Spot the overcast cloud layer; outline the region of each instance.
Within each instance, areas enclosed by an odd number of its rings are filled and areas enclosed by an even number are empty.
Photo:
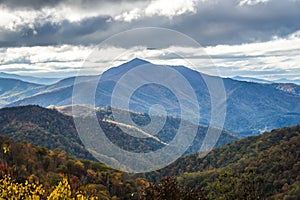
[[[66,76],[75,75],[86,57],[92,52],[96,45],[114,34],[134,28],[149,27],[160,27],[174,29],[191,37],[201,44],[218,68],[221,76],[233,76],[238,75],[274,79],[283,77],[293,79],[300,79],[300,11],[300,0],[294,0],[156,0],[55,0],[51,1],[43,0],[0,0],[0,70],[5,72],[43,76]],[[135,55],[128,56],[118,60],[113,64],[120,64],[133,56],[147,59],[156,63],[175,64],[187,64],[167,54],[168,49],[154,50],[150,51],[140,46]],[[86,69],[87,73],[100,73],[107,68],[110,60],[109,51],[119,51],[123,48],[138,48],[128,45],[125,41],[116,46],[107,47],[107,60],[98,62]],[[181,54],[198,63],[207,63],[207,69],[190,66],[200,71],[209,73],[210,62],[203,58],[195,48],[172,46],[183,53]],[[168,42],[165,38],[158,41],[163,46]],[[145,35],[133,36],[140,37],[147,43]]]
[[[209,46],[202,49],[197,48],[173,46],[165,49],[148,49],[144,47],[133,47],[129,49],[125,49],[120,47],[105,47],[102,52],[104,53],[105,60],[95,60],[84,67],[87,74],[99,74],[111,67],[116,66],[136,57],[142,58],[158,64],[184,65],[205,73],[226,77],[230,77],[239,75],[274,80],[279,79],[284,77],[290,79],[299,79],[300,71],[300,32],[282,39],[278,39],[266,42],[260,42],[236,45],[225,45]],[[1,70],[12,73],[18,72],[22,74],[44,76],[57,77],[75,75],[84,63],[86,58],[95,50],[96,46],[84,46],[62,45],[60,46],[46,46],[18,47],[0,48],[0,56]],[[176,52],[196,65],[191,65],[187,62],[175,56],[172,52]],[[114,56],[119,52],[120,56],[125,50],[131,52],[116,59]],[[218,75],[212,70],[212,64],[214,64],[218,70]]]
[[[296,0],[208,0],[151,0],[153,1],[125,0],[100,1],[92,0],[58,0],[54,1],[28,0],[21,1],[13,0],[3,0],[0,5],[0,45],[3,47],[11,46],[56,45],[67,44],[86,45],[95,44],[100,42],[115,33],[133,28],[149,26],[156,26],[174,29],[184,33],[196,39],[201,45],[236,44],[258,41],[267,41],[275,37],[284,37],[296,31],[300,30],[300,1]]]

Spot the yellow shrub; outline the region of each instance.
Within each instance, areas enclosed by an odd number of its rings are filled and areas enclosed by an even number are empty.
[[[21,199],[30,200],[40,200],[45,192],[43,188],[42,184],[29,183],[27,180],[24,184],[15,183],[9,176],[7,176],[0,180],[0,199],[6,199],[17,200]]]

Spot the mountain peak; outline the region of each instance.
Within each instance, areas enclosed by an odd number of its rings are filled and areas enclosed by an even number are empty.
[[[138,58],[135,58],[131,60],[126,63],[127,64],[131,64],[136,65],[147,64],[151,62]]]
[[[139,58],[135,58],[118,66],[114,67],[111,68],[106,71],[102,74],[102,79],[103,77],[107,78],[109,77],[115,79],[113,80],[118,80],[123,74],[132,69],[141,65],[147,64],[151,64],[150,62]]]

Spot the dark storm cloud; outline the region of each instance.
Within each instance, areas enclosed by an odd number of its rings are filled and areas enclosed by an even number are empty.
[[[216,1],[199,1],[197,5],[197,13],[187,13],[170,18],[156,15],[150,16],[144,13],[137,19],[130,22],[117,21],[113,20],[114,16],[103,16],[100,12],[98,17],[84,18],[78,22],[71,22],[63,19],[58,23],[49,21],[44,23],[36,22],[34,28],[25,26],[13,31],[0,29],[0,45],[3,47],[7,46],[34,45],[42,45],[77,44],[83,45],[96,44],[116,33],[133,28],[152,26],[170,28],[186,34],[194,39],[204,46],[222,44],[238,44],[259,41],[266,41],[270,40],[274,37],[284,37],[296,31],[300,30],[300,1],[292,1],[272,0],[265,3],[260,3],[253,5],[247,5],[239,6],[239,1],[235,0],[229,0],[223,1],[220,0]],[[46,6],[50,6],[54,7],[58,4],[71,4],[76,7],[84,5],[86,10],[102,3],[117,5],[122,2],[132,2],[132,10],[136,1],[125,0],[105,1],[83,1],[85,0],[71,2],[66,0],[45,1],[31,0],[20,1],[14,0],[12,1],[1,1],[3,4],[21,6],[30,6],[34,8]],[[145,43],[147,43],[147,37],[140,35],[135,38],[142,38]],[[158,43],[168,42],[168,40],[160,39]],[[124,46],[129,45],[123,40]],[[152,37],[149,42],[153,41]]]
[[[91,7],[97,5],[101,5],[101,4],[109,2],[114,4],[124,2],[134,2],[137,0],[108,0],[110,1],[104,0],[0,0],[0,4],[6,6],[10,8],[25,8],[40,9],[46,7],[55,7],[60,4],[66,4],[66,6],[70,5],[80,7],[84,6],[87,7]]]
[[[39,9],[43,7],[52,7],[56,6],[56,5],[65,0],[20,0],[0,0],[0,4],[4,5],[11,8],[21,7],[26,8],[30,8]]]
[[[168,27],[181,31],[194,38],[201,44],[206,45],[229,44],[235,44],[259,41],[265,41],[270,40],[275,36],[280,37],[284,37],[300,29],[300,1],[289,1],[273,0],[269,2],[257,4],[252,6],[238,6],[236,1],[221,1],[217,4],[199,4],[198,11],[195,15],[187,15],[180,17],[176,17],[176,22]]]
[[[0,33],[1,38],[6,38],[4,39],[0,39],[0,46],[42,46],[49,45],[72,44],[77,44],[79,45],[90,44],[93,42],[101,41],[104,38],[91,38],[91,35],[98,31],[105,31],[108,27],[106,22],[109,17],[105,16],[96,17],[85,19],[79,22],[71,22],[64,20],[58,24],[54,24],[50,22],[43,24],[36,24],[34,29],[27,27],[23,27],[19,32],[12,31]]]

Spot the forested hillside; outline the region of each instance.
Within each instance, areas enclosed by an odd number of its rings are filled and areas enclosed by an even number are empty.
[[[199,154],[189,155],[179,159],[171,165],[157,172],[146,174],[146,177],[150,180],[159,179],[165,176],[177,176],[177,179],[184,185],[192,186],[198,189],[204,189],[207,195],[212,199],[247,199],[265,199],[300,199],[300,194],[300,125],[293,127],[288,127],[275,130],[261,135],[240,140],[219,148],[213,150],[202,159]]]
[[[0,137],[0,184],[0,188],[7,192],[7,185],[15,186],[13,188],[30,187],[27,191],[32,190],[43,198],[47,196],[59,195],[63,189],[67,191],[70,198],[83,196],[88,197],[96,197],[103,199],[190,199],[299,199],[300,189],[300,125],[279,129],[259,136],[247,138],[216,149],[202,159],[198,154],[188,155],[179,159],[168,167],[158,171],[145,174],[131,175],[111,169],[103,164],[93,161],[75,159],[63,151],[57,149],[53,151],[42,147],[37,147],[25,142],[17,143],[6,137]],[[39,194],[36,188],[42,188]]]
[[[137,185],[143,185],[143,180],[138,179],[134,179],[125,173],[114,170],[98,162],[76,159],[70,156],[64,151],[57,150],[53,151],[47,149],[43,147],[37,147],[25,142],[21,143],[15,143],[10,138],[0,137],[0,177],[4,178],[8,175],[13,180],[18,183],[25,183],[26,179],[30,183],[37,183],[42,184],[45,191],[41,196],[44,197],[48,196],[56,185],[64,178],[66,178],[70,185],[73,196],[78,193],[85,195],[87,197],[97,197],[100,199],[110,199],[113,197],[118,197],[122,199],[128,199],[131,194],[137,192]],[[0,189],[6,182],[2,180],[0,183]],[[5,195],[0,191],[0,199]]]
[[[22,106],[20,107],[5,108],[0,110],[0,135],[5,135],[19,142],[28,141],[35,145],[43,146],[53,150],[57,148],[63,150],[72,155],[78,158],[90,159],[94,160],[93,156],[85,149],[76,130],[73,118],[72,117],[61,113],[54,109],[48,109],[37,106]],[[97,112],[99,124],[105,132],[107,136],[112,142],[125,149],[138,152],[145,152],[163,147],[160,141],[167,142],[173,139],[180,123],[180,119],[172,117],[169,117],[163,129],[159,132],[157,136],[159,140],[148,138],[135,138],[123,132],[113,120],[112,112],[110,108],[98,108]],[[197,134],[193,145],[187,150],[187,154],[195,153],[200,149],[202,142],[208,128],[199,124]],[[217,146],[221,146],[238,139],[237,137],[227,131],[223,131],[216,145]],[[146,124],[151,119],[148,115],[141,113],[137,113],[131,112],[131,115],[138,124]],[[137,128],[128,126],[128,131],[141,132]],[[119,111],[123,113],[129,111]],[[187,126],[186,130],[189,130]]]
[[[57,148],[63,150],[76,157],[80,158],[93,159],[92,155],[85,149],[76,131],[72,117],[66,116],[53,109],[48,109],[42,108],[38,106],[26,106],[22,107],[5,108],[0,110],[0,135],[4,135],[9,137],[19,142],[28,141],[35,145],[43,146],[53,150]]]

